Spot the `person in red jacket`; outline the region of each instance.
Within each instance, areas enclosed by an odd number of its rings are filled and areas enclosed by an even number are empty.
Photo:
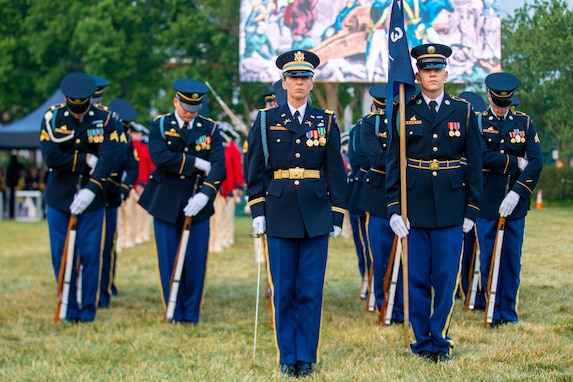
[[[241,200],[243,193],[245,182],[242,164],[242,154],[236,143],[239,136],[228,123],[222,126],[222,132],[225,143],[225,158],[227,173],[227,177],[222,184],[221,192],[225,199],[225,214],[223,220],[223,246],[229,246],[234,243],[234,225],[235,207]]]
[[[219,127],[225,149],[225,165],[227,173],[226,179],[222,182],[220,192],[217,196],[214,204],[215,208],[215,214],[211,218],[211,226],[217,228],[211,230],[209,247],[211,252],[219,252],[228,247],[234,243],[234,222],[235,208],[236,204],[240,202],[242,196],[245,183],[242,164],[242,154],[235,141],[239,136],[233,129],[231,125],[225,122],[220,122]]]
[[[137,202],[146,185],[151,173],[156,167],[151,160],[147,143],[147,128],[140,124],[136,123],[132,123],[132,128],[130,131],[134,147],[138,155],[139,161],[138,177],[130,192],[130,197],[125,200],[121,207],[121,212],[119,216],[120,223],[118,223],[118,251],[123,247],[129,248],[150,240],[150,230],[151,222],[150,215]]]

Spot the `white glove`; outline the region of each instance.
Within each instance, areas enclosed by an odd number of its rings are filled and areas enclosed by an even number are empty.
[[[335,238],[339,236],[341,232],[341,227],[334,225],[333,227],[333,231],[328,234],[333,238]]]
[[[208,175],[211,169],[211,164],[210,162],[205,160],[198,157],[195,158],[194,167],[197,169],[204,171],[206,176]]]
[[[528,164],[529,163],[528,160],[522,157],[518,157],[518,167],[520,171],[524,171]]]
[[[474,227],[474,223],[471,219],[467,218],[464,218],[463,227],[463,232],[466,233],[470,232],[473,228]]]
[[[389,223],[394,233],[400,238],[406,237],[409,233],[410,222],[407,218],[407,226],[405,225],[401,215],[395,214],[390,217]]]
[[[204,193],[199,192],[189,199],[184,211],[185,216],[190,217],[197,215],[206,205],[210,198]]]
[[[509,192],[505,197],[501,203],[499,209],[499,215],[504,218],[510,215],[518,204],[520,197],[515,191],[509,191]]]
[[[86,160],[87,165],[92,169],[90,171],[89,174],[92,175],[98,162],[98,157],[92,154],[88,154]]]
[[[253,231],[256,234],[263,234],[266,230],[266,220],[265,216],[258,216],[253,219],[252,223]]]
[[[95,197],[95,193],[88,189],[83,188],[75,195],[73,200],[69,208],[72,215],[79,215],[84,212],[87,207],[91,204]]]

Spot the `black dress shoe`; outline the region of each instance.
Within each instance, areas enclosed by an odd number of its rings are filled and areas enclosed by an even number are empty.
[[[437,353],[436,353],[434,357],[436,363],[448,363],[451,361],[451,357],[448,353],[441,351]]]
[[[435,361],[434,356],[434,355],[432,352],[425,350],[415,354],[418,356],[423,359],[430,361]]]
[[[281,373],[290,377],[297,377],[297,369],[295,365],[291,364],[281,364]]]
[[[300,378],[310,377],[313,375],[313,371],[312,366],[310,363],[306,362],[298,361],[296,367],[297,372],[297,376]]]

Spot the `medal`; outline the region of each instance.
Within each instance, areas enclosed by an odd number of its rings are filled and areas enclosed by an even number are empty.
[[[313,145],[312,135],[312,131],[307,131],[306,133],[307,141],[306,139],[306,144],[308,147],[312,147]]]
[[[196,145],[195,146],[195,150],[197,151],[201,151],[201,146],[202,145],[198,144]]]
[[[458,130],[455,131],[455,136],[458,137],[462,136],[461,135],[460,131]]]
[[[453,130],[450,130],[449,132],[449,136],[452,137],[454,137],[455,134]]]
[[[326,139],[325,135],[326,133],[326,129],[323,127],[319,127],[317,131],[318,135],[319,135],[318,142],[320,146],[325,146],[326,144]]]
[[[515,138],[511,138],[510,142],[513,144],[516,143],[516,139]]]

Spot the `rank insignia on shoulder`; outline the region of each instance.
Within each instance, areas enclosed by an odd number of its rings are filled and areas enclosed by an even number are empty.
[[[327,109],[323,112],[325,112],[325,114],[334,114],[334,111]]]
[[[162,117],[168,116],[170,114],[159,114],[161,115],[157,115],[153,120],[153,121],[157,121],[158,120]]]
[[[212,119],[201,115],[197,115],[201,118],[210,122],[214,123],[216,122]]]
[[[50,138],[48,132],[44,130],[42,130],[40,138],[40,141],[50,141]]]

